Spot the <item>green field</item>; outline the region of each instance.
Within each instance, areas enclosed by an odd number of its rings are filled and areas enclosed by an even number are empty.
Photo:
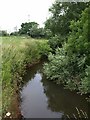
[[[19,88],[22,81],[22,77],[20,76],[24,75],[26,69],[26,65],[31,64],[33,64],[41,59],[41,57],[45,56],[49,55],[48,54],[51,50],[49,45],[48,44],[48,40],[40,39],[35,39],[23,37],[16,37],[12,36],[14,37],[2,37],[2,39],[0,39],[1,42],[2,40],[2,99],[3,103],[2,104],[2,110],[4,115],[7,112],[5,111],[9,111],[9,108],[11,104],[12,98],[13,95],[16,88],[18,89]],[[19,86],[16,85],[19,84]]]

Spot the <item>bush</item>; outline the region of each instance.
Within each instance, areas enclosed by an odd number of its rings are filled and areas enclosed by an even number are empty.
[[[49,44],[50,46],[53,50],[54,52],[56,49],[56,48],[60,47],[60,49],[66,40],[66,38],[60,35],[55,35],[55,36],[50,38],[49,40]]]
[[[68,66],[67,63],[67,59],[65,55],[65,52],[63,48],[59,48],[56,50],[56,54],[55,55],[51,53],[50,52],[49,58],[48,58],[50,62],[45,64],[44,67],[44,73],[46,74],[47,78],[52,80],[55,81],[56,81],[56,83],[60,84],[61,83],[65,83],[65,82],[67,79],[68,74],[69,74],[67,70],[64,68]]]
[[[84,94],[89,93],[90,93],[90,66],[86,66],[88,67],[85,69],[85,77],[81,79],[81,84],[79,88],[80,92]]]
[[[89,13],[90,15],[90,7],[84,10],[79,20],[77,21],[72,21],[71,24],[70,29],[71,27],[71,31],[67,41],[62,47],[57,49],[55,55],[51,54],[49,56],[49,63],[45,64],[44,68],[44,72],[48,78],[54,81],[59,84],[63,83],[66,87],[72,90],[76,90],[84,94],[90,93],[90,42],[88,36],[88,30],[90,26],[88,26],[88,19],[90,19],[88,16]],[[56,47],[56,41],[53,42],[54,48]],[[58,42],[58,38],[57,37],[52,40],[57,39]]]

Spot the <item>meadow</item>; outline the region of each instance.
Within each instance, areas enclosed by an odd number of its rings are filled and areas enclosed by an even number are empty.
[[[20,85],[23,81],[22,82],[22,77],[25,73],[26,69],[26,66],[34,64],[37,62],[39,62],[41,58],[48,55],[51,50],[50,46],[48,44],[48,40],[40,39],[33,39],[29,37],[30,38],[24,37],[19,37],[12,36],[8,37],[2,37],[0,40],[2,43],[2,62],[2,81],[2,113],[4,114],[8,112],[12,103],[13,95],[15,98],[15,93],[18,92]]]

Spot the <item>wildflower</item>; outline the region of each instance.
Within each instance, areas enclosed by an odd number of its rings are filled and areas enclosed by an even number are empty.
[[[12,114],[9,112],[7,112],[6,115],[8,117]]]

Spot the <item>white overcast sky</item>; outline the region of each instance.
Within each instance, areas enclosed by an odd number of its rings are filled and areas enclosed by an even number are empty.
[[[17,26],[19,28],[22,22],[28,22],[29,18],[31,20],[29,21],[34,21],[40,24],[41,28],[43,25],[43,24],[48,16],[49,16],[49,12],[48,10],[52,4],[52,2],[53,4],[55,0],[0,0],[0,29],[8,30],[9,31],[13,31],[15,26]]]

